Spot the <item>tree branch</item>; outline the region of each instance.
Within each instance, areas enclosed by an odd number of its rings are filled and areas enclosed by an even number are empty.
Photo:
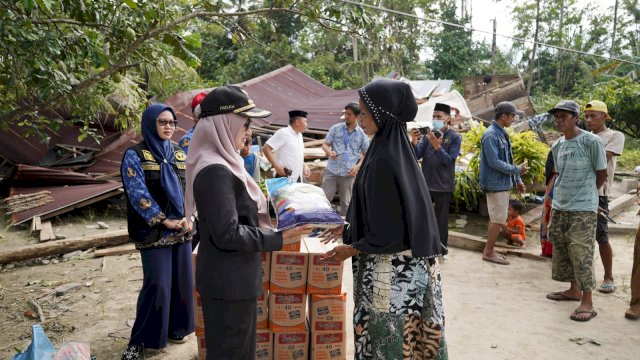
[[[147,41],[179,25],[196,18],[236,17],[274,12],[285,12],[305,16],[302,12],[296,10],[280,8],[263,8],[252,10],[232,13],[202,12],[195,12],[181,17],[165,25],[151,29],[140,36],[124,50],[112,66],[84,80],[71,88],[68,92],[57,95],[45,101],[33,103],[17,108],[0,116],[0,122],[11,122],[30,113],[41,111],[58,104],[73,94],[85,91],[104,79],[123,69],[131,66],[127,62],[132,53]],[[72,20],[68,20],[72,23],[83,24]],[[50,19],[53,20],[67,20],[69,19]]]
[[[107,27],[106,25],[98,23],[84,23],[76,20],[70,19],[66,19],[63,18],[59,19],[40,19],[30,20],[34,24],[42,25],[57,24],[61,24],[59,23],[65,24],[94,27],[103,28]]]

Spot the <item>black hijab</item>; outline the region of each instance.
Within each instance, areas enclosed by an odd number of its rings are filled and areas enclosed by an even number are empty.
[[[431,258],[448,253],[446,248],[441,244],[435,216],[426,182],[414,156],[412,147],[406,134],[406,122],[413,120],[417,112],[417,104],[408,84],[399,81],[383,79],[375,81],[360,89],[359,95],[377,124],[378,129],[367,152],[361,168],[356,178],[347,218],[350,225],[345,233],[345,243],[350,244],[364,253],[381,254],[395,253],[410,249],[414,257],[426,257]]]

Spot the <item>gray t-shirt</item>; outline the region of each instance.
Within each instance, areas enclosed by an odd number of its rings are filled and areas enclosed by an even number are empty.
[[[607,166],[604,144],[598,136],[582,130],[579,135],[571,139],[559,138],[552,146],[552,152],[556,169],[558,173],[555,183],[552,209],[564,211],[597,211],[598,203],[598,190],[596,186],[596,171],[605,170]]]

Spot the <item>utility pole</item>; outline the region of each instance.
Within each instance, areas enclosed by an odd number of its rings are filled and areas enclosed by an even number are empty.
[[[615,2],[614,11],[613,28],[611,45],[610,52],[610,57],[614,57],[615,48],[615,44],[617,27],[617,13],[619,1],[617,0]]]
[[[527,87],[527,95],[530,95],[533,79],[534,66],[535,58],[537,47],[539,30],[540,12],[540,0],[537,0],[536,5],[536,21],[534,38],[534,42],[531,56],[529,60],[529,75]]]
[[[493,23],[493,34],[492,38],[491,57],[491,62],[492,72],[495,72],[495,67],[496,47],[497,46],[496,41],[497,21],[495,17],[494,16]]]

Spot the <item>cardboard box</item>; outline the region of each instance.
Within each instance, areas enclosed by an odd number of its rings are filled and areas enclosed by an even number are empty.
[[[304,249],[309,252],[309,265],[307,279],[307,285],[306,292],[309,294],[342,294],[342,284],[344,267],[344,263],[336,260],[321,260],[321,256],[331,249],[336,245],[324,245],[316,238],[304,238]]]
[[[257,330],[256,339],[256,352],[255,356],[256,360],[273,360],[273,333],[269,330]]]
[[[321,331],[330,331],[334,332],[345,331],[346,321],[346,310],[347,294],[345,293],[338,295],[325,295],[315,294],[310,296],[310,308],[311,330],[312,332]]]
[[[268,329],[268,301],[269,297],[266,291],[257,299],[257,329]]]
[[[309,336],[309,332],[305,330],[300,331],[294,331],[274,333],[274,342],[273,349],[274,359],[281,360],[308,360]]]
[[[265,291],[269,290],[271,262],[271,252],[261,252],[262,272],[262,279],[263,287]]]
[[[290,252],[282,252],[278,251],[272,253],[270,284],[269,289],[271,293],[288,294],[304,294],[306,286],[308,265],[308,254],[304,253]]]
[[[281,332],[305,330],[307,302],[306,301],[306,295],[302,294],[288,294],[270,293],[269,298],[269,329],[275,332]]]
[[[282,251],[296,252],[300,252],[301,250],[301,245],[302,237],[300,234],[299,236],[287,239],[283,239],[283,246],[281,250]]]
[[[343,331],[339,332],[313,332],[311,335],[311,360],[346,360],[346,332]]]
[[[206,345],[204,335],[200,336],[197,336],[198,357],[198,360],[206,360]]]

